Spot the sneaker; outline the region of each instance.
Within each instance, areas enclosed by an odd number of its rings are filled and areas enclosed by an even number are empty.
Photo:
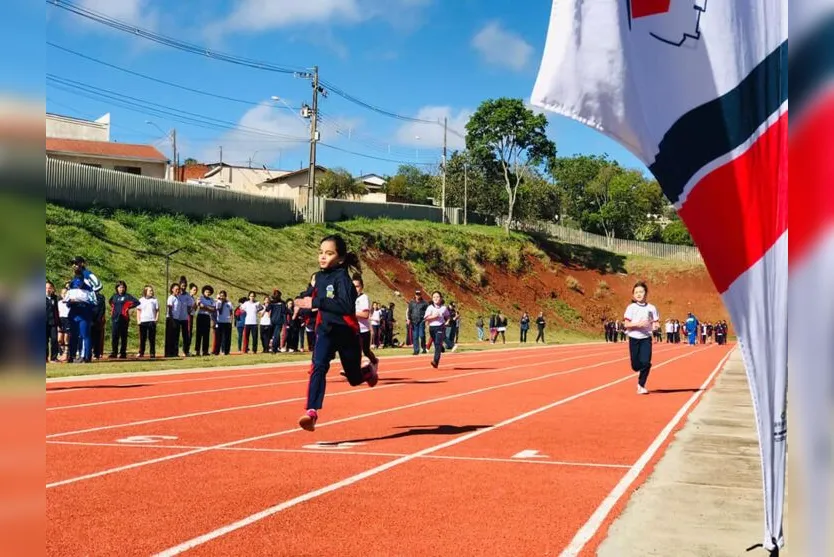
[[[436,369],[438,368],[439,364],[440,363],[436,360],[434,358],[431,362],[431,366]]]
[[[318,417],[316,410],[310,409],[299,419],[299,426],[303,429],[307,431],[314,431],[315,427]]]
[[[639,386],[637,388],[637,394],[643,395],[648,394],[649,394],[649,391],[645,387]]]
[[[374,363],[368,363],[369,370],[364,377],[369,387],[373,388],[378,382],[378,362]]]

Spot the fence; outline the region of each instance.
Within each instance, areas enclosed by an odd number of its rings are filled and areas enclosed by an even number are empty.
[[[514,222],[511,228],[522,231],[544,233],[562,242],[576,244],[605,250],[624,255],[639,255],[657,258],[669,259],[693,263],[702,263],[703,259],[699,251],[696,247],[610,238],[599,235],[544,222],[528,223]]]
[[[299,219],[293,200],[256,196],[141,176],[83,165],[71,162],[46,158],[46,201],[56,203],[78,209],[86,209],[97,206],[118,209],[135,209],[185,214],[196,217],[214,216],[219,217],[239,217],[258,224],[277,225],[291,224]]]

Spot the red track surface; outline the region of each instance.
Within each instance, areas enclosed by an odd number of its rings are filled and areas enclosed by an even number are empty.
[[[350,388],[333,366],[317,432],[306,433],[295,426],[304,406],[308,365],[49,383],[47,387],[47,555],[135,555],[191,553],[201,555],[371,556],[452,555],[559,555],[571,544],[590,556],[630,494],[647,475],[661,452],[654,454],[646,468],[634,465],[707,380],[732,347],[656,346],[648,396],[637,396],[625,344],[594,345],[444,355],[439,371],[431,368],[427,356],[383,359],[379,386]],[[612,510],[586,526],[582,544],[573,539],[623,478],[633,479]]]

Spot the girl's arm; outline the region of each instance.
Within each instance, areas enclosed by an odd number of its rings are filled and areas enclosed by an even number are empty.
[[[355,313],[355,288],[346,273],[342,273],[335,284],[336,294],[333,298],[320,297],[310,300],[310,307],[301,306],[301,309],[309,309],[316,308],[320,310],[341,315],[350,315]],[[307,300],[306,297],[302,302]],[[350,295],[353,291],[353,296]]]

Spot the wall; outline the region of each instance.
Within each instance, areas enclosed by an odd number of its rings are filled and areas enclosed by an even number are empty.
[[[562,242],[577,244],[609,251],[623,255],[637,255],[695,263],[703,263],[700,252],[696,247],[618,239],[610,239],[604,236],[594,234],[549,223],[514,223],[513,229],[531,232],[539,232],[547,234]]]
[[[195,217],[239,217],[258,224],[281,225],[296,223],[298,219],[294,203],[290,200],[248,195],[216,188],[196,186],[91,167],[69,162],[46,158],[46,201],[82,210],[98,206],[116,209],[144,210],[158,212],[179,213]]]
[[[52,154],[47,155],[53,159],[61,160],[81,164],[92,164],[99,165],[103,169],[113,170],[117,166],[123,166],[140,167],[142,176],[162,179],[166,178],[169,172],[167,163],[163,162],[156,162],[136,161],[122,160],[89,156],[83,156]]]
[[[324,203],[324,218],[326,222],[331,222],[361,218],[367,218],[371,219],[384,218],[403,220],[422,220],[436,222],[442,222],[442,212],[440,208],[431,206],[393,203],[373,203],[361,201],[354,201],[327,199]]]
[[[101,141],[109,141],[109,116],[104,117],[97,122],[83,120],[51,114],[46,114],[46,137],[71,139]]]

